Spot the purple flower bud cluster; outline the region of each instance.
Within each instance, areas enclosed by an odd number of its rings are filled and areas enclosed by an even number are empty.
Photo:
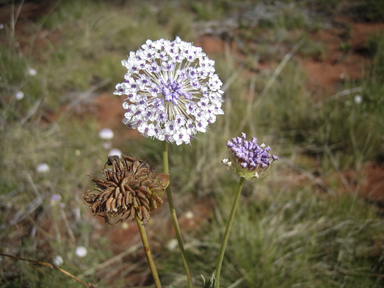
[[[230,151],[231,159],[233,163],[231,166],[234,171],[240,175],[248,179],[253,178],[259,178],[259,174],[268,170],[271,164],[275,161],[279,159],[277,156],[267,153],[272,149],[268,146],[267,148],[265,144],[257,145],[257,138],[254,137],[250,140],[246,140],[246,133],[241,133],[241,137],[237,137],[233,138],[226,143]]]
[[[146,137],[153,137],[161,141],[167,141],[179,145],[183,143],[188,144],[197,132],[206,132],[207,126],[216,121],[216,116],[224,113],[221,107],[223,101],[221,88],[223,84],[215,72],[214,61],[209,59],[203,51],[201,47],[197,47],[176,37],[175,41],[161,39],[156,41],[147,40],[145,44],[138,50],[129,54],[128,60],[123,60],[122,65],[126,67],[128,71],[125,75],[125,81],[116,85],[115,95],[126,95],[127,97],[123,105],[126,112],[122,123],[139,131]]]

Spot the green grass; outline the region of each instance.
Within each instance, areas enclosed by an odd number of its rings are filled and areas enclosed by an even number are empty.
[[[256,193],[242,198],[230,239],[222,273],[222,284],[225,288],[234,283],[242,283],[238,287],[338,287],[343,284],[349,287],[380,287],[381,261],[380,247],[383,238],[376,236],[383,233],[382,220],[377,219],[377,209],[358,199],[343,196],[335,197],[330,201],[329,197],[314,197],[310,187],[302,190],[290,191],[282,190],[274,193],[271,189],[269,199],[262,198],[257,192],[266,189],[264,183],[259,183]],[[216,197],[221,215],[212,225],[218,229],[209,228],[202,238],[190,240],[192,247],[192,267],[197,267],[196,272],[208,276],[214,268],[218,252],[216,244],[219,243],[224,232],[222,219],[228,219],[234,187],[228,184],[228,190],[218,193]],[[178,257],[176,251],[171,256]],[[178,268],[177,273],[183,272]]]
[[[201,205],[209,211],[193,232],[181,226],[196,287],[202,287],[201,273],[208,279],[215,268],[220,245],[238,181],[220,162],[227,154],[226,141],[244,132],[271,146],[273,153],[280,156],[266,177],[255,183],[245,183],[223,266],[221,284],[226,287],[382,287],[383,265],[384,220],[382,212],[375,204],[364,201],[360,196],[366,176],[362,168],[367,161],[375,160],[383,151],[384,40],[380,33],[368,39],[366,45],[371,62],[365,69],[364,78],[344,83],[343,92],[333,96],[325,95],[316,101],[307,87],[307,76],[296,57],[315,57],[321,61],[326,55],[326,47],[321,43],[306,41],[285,64],[284,56],[297,43],[324,22],[324,18],[308,16],[309,1],[286,1],[273,12],[274,17],[264,17],[259,26],[249,26],[244,20],[234,36],[243,46],[247,64],[241,66],[238,58],[226,52],[208,56],[216,60],[216,69],[222,81],[226,84],[224,108],[225,113],[190,145],[170,145],[170,163],[172,187],[179,217]],[[99,177],[108,153],[98,135],[99,128],[104,127],[92,113],[74,113],[91,104],[92,99],[76,105],[78,98],[70,96],[85,92],[112,93],[115,84],[122,81],[125,71],[120,62],[131,51],[135,51],[148,39],[181,37],[185,41],[195,41],[194,21],[220,20],[242,7],[255,7],[254,3],[243,1],[199,1],[195,3],[165,1],[160,4],[132,2],[108,4],[104,1],[62,1],[50,12],[14,34],[8,23],[1,33],[5,40],[0,48],[0,137],[0,234],[1,252],[51,263],[57,254],[64,258],[63,269],[78,275],[115,256],[114,228],[96,222],[83,204],[82,190],[93,187],[88,175]],[[167,227],[156,227],[157,223],[166,226],[170,219],[166,203],[147,225],[147,232],[155,234],[151,242],[163,286],[186,287],[186,280],[178,251],[165,248],[170,237]],[[78,283],[55,270],[1,257],[0,287],[82,287]],[[104,287],[137,287],[147,270],[140,250],[82,279]],[[123,152],[148,161],[156,167],[156,171],[162,171],[161,143],[150,139],[134,138],[116,132],[112,144]],[[250,71],[257,60],[270,61],[270,70]],[[76,246],[85,246],[89,252],[85,258],[78,258],[74,253]],[[36,172],[36,165],[47,162],[51,170],[44,174]],[[53,194],[61,195],[61,207],[50,200]],[[60,112],[56,122],[47,121],[47,115]],[[132,262],[139,265],[134,271],[124,274]],[[23,100],[15,100],[16,91],[24,91]],[[35,77],[27,73],[29,68],[37,69]],[[357,93],[363,98],[360,104],[354,102]],[[69,111],[62,107],[69,104],[74,105]],[[348,180],[344,175],[347,171],[353,174]],[[337,7],[336,1],[327,1],[333,7]],[[128,284],[123,276],[134,279]],[[150,280],[141,285],[151,287]]]

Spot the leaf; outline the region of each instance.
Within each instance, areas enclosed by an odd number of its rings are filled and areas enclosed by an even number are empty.
[[[215,283],[215,271],[212,275],[211,279],[210,280],[211,285],[208,287],[212,287],[213,288]]]
[[[215,274],[214,272],[208,282],[206,282],[205,278],[202,274],[201,276],[203,280],[203,288],[213,288],[215,283]]]
[[[202,277],[203,281],[203,287],[205,287],[205,279],[203,275],[199,275]]]

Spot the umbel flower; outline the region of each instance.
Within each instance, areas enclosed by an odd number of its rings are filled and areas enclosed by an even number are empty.
[[[229,159],[223,159],[222,162],[224,164],[238,175],[248,180],[253,180],[258,178],[267,171],[273,162],[279,159],[277,156],[267,153],[272,149],[268,146],[267,148],[264,143],[260,145],[257,144],[257,138],[254,137],[250,140],[246,140],[246,133],[241,133],[241,137],[236,137],[228,140],[227,145],[229,149],[230,155]]]
[[[221,88],[222,84],[214,68],[214,61],[209,59],[203,51],[201,47],[197,47],[176,37],[175,41],[161,39],[156,41],[147,40],[137,52],[130,52],[128,60],[122,60],[122,65],[126,67],[128,71],[125,75],[125,81],[116,85],[115,95],[127,95],[126,101],[122,104],[126,112],[123,121],[127,126],[137,129],[144,137],[153,137],[161,141],[175,142],[178,146],[183,143],[188,144],[197,132],[206,132],[207,126],[216,121],[216,116],[224,113],[221,107],[223,101]]]
[[[145,220],[149,221],[150,217],[149,212],[154,210],[161,206],[163,202],[161,198],[164,194],[166,188],[169,184],[169,174],[165,174],[161,173],[156,175],[154,172],[154,168],[149,166],[146,162],[129,157],[124,155],[120,158],[116,155],[108,157],[108,162],[104,165],[103,173],[106,179],[92,178],[92,181],[96,184],[97,189],[84,191],[83,197],[94,214],[104,214],[105,219],[109,224],[113,224],[137,217],[142,221]],[[113,167],[110,169],[104,168],[107,164]],[[117,217],[117,221],[111,221]]]

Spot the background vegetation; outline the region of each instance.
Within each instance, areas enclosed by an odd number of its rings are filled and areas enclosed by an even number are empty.
[[[152,287],[149,272],[133,223],[111,228],[92,216],[83,204],[82,190],[92,186],[87,175],[99,176],[111,146],[150,162],[161,172],[161,143],[138,136],[121,123],[122,110],[101,109],[110,102],[117,101],[112,94],[115,84],[122,81],[125,70],[119,63],[131,51],[135,51],[148,39],[166,38],[172,40],[178,34],[183,40],[197,42],[203,34],[222,41],[222,48],[207,54],[216,61],[216,69],[225,87],[225,115],[189,145],[170,147],[172,187],[196,287],[202,287],[201,274],[208,278],[213,272],[238,179],[221,165],[220,160],[226,157],[226,141],[245,132],[270,145],[274,154],[281,156],[267,176],[256,183],[246,183],[224,261],[221,282],[224,287],[382,287],[384,283],[384,221],[382,203],[365,197],[377,186],[368,185],[370,164],[382,165],[384,150],[384,33],[371,34],[361,48],[367,61],[359,69],[362,77],[348,78],[327,89],[313,89],[301,63],[307,59],[322,61],[328,57],[326,44],[309,37],[314,33],[327,29],[340,29],[334,17],[341,16],[351,21],[378,24],[383,23],[384,6],[382,1],[264,1],[165,1],[80,1],[62,0],[42,4],[37,1],[1,5],[0,56],[0,252],[46,262],[63,258],[62,268],[99,287]],[[177,249],[171,247],[173,236],[166,202],[147,226],[163,286],[186,287],[186,281]],[[1,257],[0,283],[1,287],[82,287],[57,271]],[[99,130],[107,125],[106,118],[116,136],[108,143],[98,137]],[[351,27],[346,24],[341,29],[347,36],[340,44],[340,51],[352,52],[347,37]],[[36,167],[43,162],[49,165],[49,172],[39,173]],[[77,257],[76,250],[81,245],[87,249],[86,257]],[[107,94],[106,102],[96,102]],[[268,63],[268,69],[260,68],[263,63]]]

